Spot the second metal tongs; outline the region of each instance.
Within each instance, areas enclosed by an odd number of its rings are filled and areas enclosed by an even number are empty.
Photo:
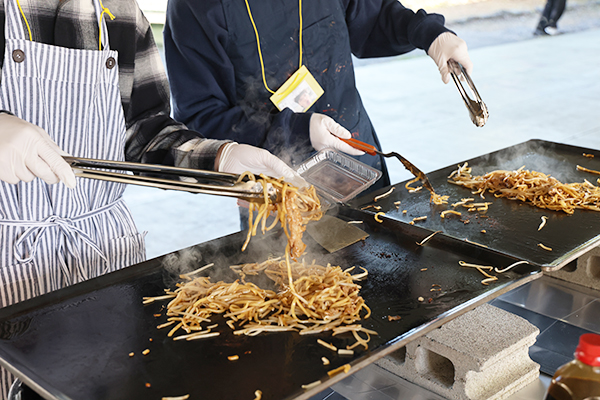
[[[455,60],[450,59],[448,63],[451,76],[458,90],[462,97],[469,112],[472,122],[478,127],[483,127],[488,119],[489,115],[487,107],[481,98],[471,78],[463,66]],[[461,74],[475,98],[474,100],[470,98],[464,88],[461,81]]]
[[[166,189],[231,197],[247,200],[253,200],[264,198],[263,184],[245,179],[238,183],[239,175],[234,174],[186,168],[121,161],[114,161],[64,156],[65,161],[71,166],[78,177]],[[276,197],[276,189],[268,185],[267,192],[268,196],[273,199]],[[134,172],[142,175],[125,174],[124,171]],[[173,179],[169,179],[164,176],[173,176]],[[207,182],[212,183],[202,183],[198,181]]]

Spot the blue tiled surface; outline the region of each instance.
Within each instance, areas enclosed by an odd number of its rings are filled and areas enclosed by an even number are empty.
[[[540,364],[541,371],[552,376],[557,368],[572,359],[579,337],[585,333],[600,333],[600,292],[547,277],[544,277],[494,299],[491,303],[496,306],[526,319],[540,330],[535,345],[530,348],[530,355],[533,360]]]
[[[346,398],[342,397],[332,397],[335,396],[342,396],[337,393],[332,390],[332,389],[329,388],[325,390],[314,396],[313,396],[308,400],[343,400]]]
[[[551,351],[545,348],[534,345],[530,347],[529,354],[532,360],[536,361],[540,366],[540,371],[548,375],[548,376],[552,376],[559,367],[572,360],[572,357],[557,353]]]
[[[596,299],[596,300],[588,304],[577,311],[565,318],[565,321],[576,326],[578,326],[593,332],[600,334],[600,299]]]
[[[395,399],[410,400],[443,400],[443,397],[438,395],[400,378],[381,368],[376,365],[371,365],[359,371],[331,387],[337,392],[350,400],[391,400]]]
[[[589,333],[589,331],[582,328],[565,323],[561,321],[557,321],[543,332],[541,332],[536,341],[536,345],[549,350],[555,353],[563,355],[572,359],[580,336],[585,333]]]
[[[595,302],[599,301],[596,292],[577,286],[568,285],[556,279],[549,278],[541,280],[537,280],[514,290],[503,295],[500,299],[506,302],[555,319],[566,319]]]
[[[333,392],[333,391],[323,400],[347,400],[347,398],[336,392]]]
[[[522,317],[529,321],[530,323],[534,325],[542,332],[548,328],[557,321],[550,317],[545,316],[529,310],[525,308],[509,303],[497,298],[490,302],[490,304]]]

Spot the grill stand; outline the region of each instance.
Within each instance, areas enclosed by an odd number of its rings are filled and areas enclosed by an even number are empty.
[[[544,272],[545,275],[558,279],[596,290],[600,290],[600,245],[587,252],[576,260],[557,271],[549,272]]]
[[[535,342],[540,330],[522,318],[489,304],[484,304],[413,341],[403,348],[375,362],[381,367],[405,379],[450,399],[463,400],[493,400],[503,399],[518,391],[539,377],[539,365],[530,359],[528,350]]]

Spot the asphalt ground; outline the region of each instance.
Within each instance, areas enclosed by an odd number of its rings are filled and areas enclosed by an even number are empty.
[[[544,4],[543,0],[432,1],[420,0],[421,5],[428,11],[441,13],[447,17],[447,25],[468,43],[474,66],[473,80],[491,114],[487,123],[482,129],[473,125],[456,88],[452,83],[444,85],[432,60],[421,50],[399,57],[367,61],[357,60],[356,73],[359,90],[385,151],[398,151],[426,173],[474,157],[535,138],[600,150],[600,123],[597,116],[600,102],[600,0],[570,0],[558,25],[560,34],[555,36],[534,37],[533,32]],[[140,231],[146,231],[147,255],[151,258],[239,231],[239,219],[235,199],[130,186],[124,193]],[[392,159],[388,164],[393,184],[408,179],[412,176]]]

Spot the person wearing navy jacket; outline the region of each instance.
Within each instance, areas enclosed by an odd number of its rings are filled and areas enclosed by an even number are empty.
[[[425,50],[437,64],[445,83],[449,82],[448,59],[453,58],[459,62],[471,73],[472,65],[465,42],[444,26],[444,17],[438,14],[428,14],[424,10],[412,11],[395,0],[169,0],[164,36],[166,64],[172,93],[174,117],[192,129],[201,129],[208,137],[231,140],[265,148],[294,166],[306,159],[316,150],[332,147],[355,156],[361,161],[382,171],[384,176],[369,190],[374,190],[390,184],[384,159],[379,156],[370,156],[351,148],[334,136],[355,138],[382,149],[356,87],[352,55],[361,58],[385,57],[407,53],[417,48]],[[269,98],[300,66],[301,62],[325,92],[304,112],[293,112],[289,107],[280,111]]]

